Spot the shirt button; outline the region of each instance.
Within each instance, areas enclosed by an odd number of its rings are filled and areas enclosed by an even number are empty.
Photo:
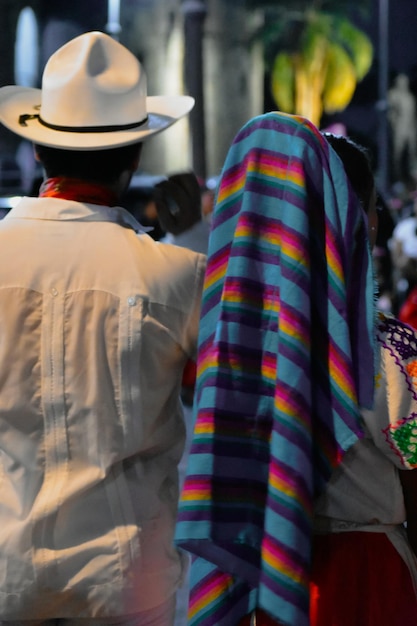
[[[131,306],[135,306],[137,301],[136,302],[136,298],[133,296],[132,296],[128,298],[128,305]]]
[[[50,292],[53,297],[54,295],[54,297],[58,295],[58,290],[55,288],[51,288]]]

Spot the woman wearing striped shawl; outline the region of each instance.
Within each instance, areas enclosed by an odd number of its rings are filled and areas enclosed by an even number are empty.
[[[189,616],[189,626],[235,626],[245,615],[256,614],[259,623],[305,626],[309,624],[310,574],[314,505],[346,451],[364,434],[358,407],[371,408],[374,396],[374,346],[375,336],[374,285],[366,216],[348,181],[342,163],[318,130],[304,118],[278,113],[270,113],[250,120],[236,136],[224,164],[213,218],[200,329],[195,429],[177,528],[177,543],[193,554]]]

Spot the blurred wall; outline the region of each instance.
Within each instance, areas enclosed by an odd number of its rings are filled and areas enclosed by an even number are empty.
[[[260,51],[248,44],[255,16],[248,16],[243,7],[243,0],[207,0],[207,13],[204,23],[204,39],[201,43],[204,57],[203,74],[207,176],[215,175],[220,171],[229,145],[240,126],[251,116],[262,111],[263,101],[262,63]],[[142,62],[148,77],[148,95],[185,94],[184,77],[184,17],[180,0],[121,0],[121,32],[119,38]],[[21,8],[31,5],[38,17],[40,33],[39,68],[39,81],[46,61],[53,52],[71,38],[89,29],[105,30],[107,18],[107,0],[26,0],[0,0],[0,23],[4,25],[0,46],[3,62],[0,66],[0,85],[14,84],[13,57],[17,19]],[[160,135],[152,138],[143,150],[142,169],[152,174],[166,173],[193,167],[193,160],[189,120],[185,118]],[[10,152],[20,144],[19,140],[0,127],[0,149]]]
[[[203,77],[205,120],[205,142],[206,146],[207,176],[217,175],[222,167],[227,150],[237,131],[252,115],[262,112],[263,102],[263,68],[261,51],[255,46],[250,45],[250,37],[258,16],[249,16],[244,9],[242,0],[207,0],[207,13],[204,23],[203,58]],[[185,93],[184,76],[184,18],[179,0],[156,0],[139,3],[126,9],[123,31],[127,46],[142,60],[147,73],[149,94],[171,94]],[[144,168],[153,173],[192,166],[189,119],[181,121],[167,131],[152,139],[152,146],[144,150],[142,163]]]
[[[202,42],[205,125],[206,165],[207,177],[219,173],[229,146],[239,128],[252,116],[273,107],[264,88],[264,76],[261,50],[253,44],[251,38],[260,16],[244,9],[245,0],[205,0],[207,11],[204,22],[204,37]],[[184,93],[184,18],[181,0],[121,0],[121,27],[120,40],[136,54],[143,64],[148,76],[148,95]],[[3,27],[0,42],[0,85],[12,84],[14,80],[13,57],[16,24],[19,12],[26,5],[31,6],[39,17],[41,47],[39,76],[46,60],[53,51],[74,35],[89,29],[105,30],[107,19],[107,0],[0,0],[0,23]],[[390,17],[389,48],[390,70],[400,70],[409,74],[413,88],[417,91],[417,75],[416,0],[390,0]],[[151,139],[143,153],[142,167],[153,175],[193,167],[193,159],[189,119],[184,119],[167,131]],[[375,111],[378,59],[376,59],[373,70],[360,86],[352,104],[341,117],[348,127],[359,133],[368,133],[372,137],[376,135],[377,116]],[[363,25],[377,45],[378,39],[378,0],[373,0],[372,18]],[[19,141],[0,126],[0,148],[3,152],[13,150]]]
[[[251,43],[251,37],[259,17],[254,13],[250,14],[243,8],[244,2],[240,1],[209,0],[208,4],[209,8],[206,20],[204,79],[205,88],[207,173],[210,177],[219,173],[230,145],[238,130],[249,118],[263,112],[263,67],[262,52],[259,46]]]

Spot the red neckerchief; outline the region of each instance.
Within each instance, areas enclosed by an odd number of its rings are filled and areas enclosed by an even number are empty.
[[[39,191],[39,197],[54,197],[81,202],[107,206],[115,206],[118,204],[117,195],[106,186],[95,183],[88,182],[81,179],[65,177],[53,177],[45,180],[42,184]]]

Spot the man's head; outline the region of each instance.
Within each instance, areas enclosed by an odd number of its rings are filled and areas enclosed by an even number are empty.
[[[45,67],[42,80],[42,90],[9,85],[0,89],[0,121],[13,132],[37,144],[65,150],[91,151],[117,148],[144,141],[156,133],[163,131],[189,112],[194,104],[193,98],[186,96],[147,96],[147,85],[146,76],[137,58],[125,47],[104,33],[90,32],[75,38],[56,51],[50,58]]]
[[[116,148],[90,151],[74,150],[64,150],[41,145],[35,145],[35,155],[42,165],[48,178],[59,177],[68,177],[91,181],[107,185],[112,185],[118,181],[121,175],[125,172],[133,173],[138,167],[142,146],[142,142]]]

